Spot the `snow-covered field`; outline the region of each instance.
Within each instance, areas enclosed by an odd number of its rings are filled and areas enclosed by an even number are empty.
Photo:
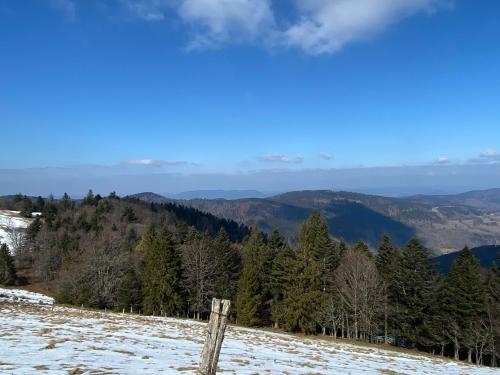
[[[18,211],[14,211],[0,210],[0,243],[6,243],[11,249],[12,247],[10,232],[13,230],[22,230],[28,227],[32,220],[33,219],[21,218]]]
[[[206,324],[187,320],[90,311],[52,305],[52,299],[33,293],[0,289],[0,374],[29,374],[44,371],[51,374],[195,374],[203,343]],[[441,359],[343,343],[304,338],[288,335],[234,327],[229,327],[224,341],[219,363],[220,373],[243,374],[418,374],[464,375],[499,374],[494,369],[472,366]]]

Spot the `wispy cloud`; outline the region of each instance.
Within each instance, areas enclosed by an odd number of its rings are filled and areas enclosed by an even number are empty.
[[[76,18],[76,7],[75,3],[71,0],[50,0],[49,4],[51,8],[59,12],[64,16],[66,20],[70,21],[74,21]]]
[[[451,4],[453,0],[296,0],[289,2],[292,6],[286,14],[278,7],[273,7],[272,0],[120,0],[131,14],[145,21],[162,21],[166,19],[169,12],[187,26],[190,37],[186,50],[222,47],[233,43],[258,43],[265,47],[278,49],[297,48],[308,54],[315,55],[335,53],[348,43],[371,38],[393,24],[407,17],[420,13],[430,14]]]
[[[285,155],[281,154],[269,154],[271,155],[266,155],[259,157],[259,160],[266,162],[282,163],[301,164],[303,163],[304,159],[304,157],[300,155],[293,158],[290,158]]]
[[[326,160],[330,160],[333,159],[333,154],[332,154],[328,152],[322,152],[318,155],[320,155],[320,157]]]
[[[145,21],[151,22],[155,22],[162,21],[166,18],[166,13],[171,9],[174,4],[173,1],[165,0],[121,0],[121,2],[127,11],[133,16]]]
[[[297,5],[299,12],[299,21],[288,28],[283,34],[283,43],[290,47],[296,47],[309,54],[315,55],[338,52],[345,44],[370,38],[379,33],[389,26],[405,18],[421,12],[431,13],[449,2],[441,0],[297,0]]]
[[[178,165],[183,165],[188,163],[184,161],[159,160],[161,159],[132,159],[130,160],[126,160],[121,162],[121,164],[125,165],[134,166],[157,167],[173,166]]]
[[[500,152],[495,150],[496,149],[488,148],[481,152],[478,157],[472,158],[468,160],[469,165],[470,164],[495,164],[500,163]]]
[[[274,15],[271,9],[271,5],[269,0],[183,0],[178,8],[178,13],[181,19],[193,28],[193,35],[191,41],[189,42],[188,49],[194,49],[220,47],[225,44],[230,43],[246,41],[253,41],[260,38],[271,30],[274,25]]]
[[[440,157],[433,162],[434,165],[449,165],[451,162],[449,158],[445,156],[441,156],[443,157]]]

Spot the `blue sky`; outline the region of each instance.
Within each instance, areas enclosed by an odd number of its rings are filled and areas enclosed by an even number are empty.
[[[250,173],[257,171],[359,168],[403,166],[490,164],[497,170],[500,153],[500,2],[487,0],[302,0],[0,0],[0,128],[3,138],[0,170],[55,167],[105,166],[138,173],[227,174]]]

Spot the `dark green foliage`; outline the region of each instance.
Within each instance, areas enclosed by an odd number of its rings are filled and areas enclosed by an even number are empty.
[[[15,284],[17,278],[16,271],[13,258],[9,251],[9,250],[6,244],[0,244],[0,284],[9,286]]]
[[[440,295],[440,306],[445,318],[445,333],[455,347],[456,356],[458,356],[458,350],[462,347],[470,351],[472,350],[474,333],[480,329],[480,317],[485,313],[487,296],[486,290],[481,275],[481,268],[477,259],[472,254],[468,248],[464,248],[453,264],[450,272],[444,282]]]
[[[127,207],[126,207],[122,215],[122,219],[127,221],[128,223],[132,223],[137,221],[138,219],[133,208],[129,206]]]
[[[70,197],[67,193],[64,193],[63,197],[59,200],[58,205],[59,210],[64,211],[68,210],[72,208],[73,208],[73,202]]]
[[[33,210],[33,204],[32,200],[28,197],[27,196],[23,196],[21,209],[20,212],[21,216],[28,218],[30,218],[32,214]]]
[[[395,272],[399,259],[400,254],[399,250],[394,247],[389,236],[385,235],[384,236],[379,246],[377,255],[375,261],[378,270],[381,276],[386,280],[390,282]]]
[[[50,196],[45,201],[44,206],[42,211],[42,215],[45,221],[45,222],[49,227],[53,225],[54,221],[56,218],[58,212],[56,202],[55,204],[54,198],[52,195],[48,195]]]
[[[215,268],[214,289],[216,297],[233,300],[236,294],[237,287],[239,276],[241,260],[239,254],[232,245],[224,228],[222,227],[212,243],[212,254],[215,261]]]
[[[428,250],[417,239],[413,239],[407,245],[401,255],[394,280],[394,292],[397,299],[397,309],[395,313],[396,326],[394,327],[398,335],[422,347],[428,347],[432,345],[431,330],[432,305],[433,297],[438,279],[434,264]]]
[[[119,287],[117,291],[117,306],[128,311],[137,312],[142,310],[142,302],[143,298],[142,291],[143,287],[141,278],[133,268],[130,268],[127,273],[125,278]]]
[[[271,318],[276,327],[283,326],[284,314],[285,314],[284,291],[284,285],[288,280],[290,260],[292,259],[293,255],[291,248],[283,236],[276,230],[271,233],[268,242],[268,246],[269,250],[272,255],[272,261],[269,278],[269,289],[272,300],[270,301],[271,309]]]
[[[261,232],[255,227],[253,227],[243,249],[243,266],[240,278],[238,284],[238,290],[236,300],[236,308],[237,320],[239,324],[250,326],[261,325],[269,319],[268,312],[265,304],[267,291],[265,290],[267,278],[264,267],[268,253],[267,248],[264,243]]]
[[[92,206],[96,204],[98,200],[96,198],[93,192],[90,188],[87,194],[82,201],[82,205],[87,205]]]
[[[353,250],[362,253],[367,256],[370,257],[372,256],[371,252],[369,250],[368,245],[364,242],[360,240],[354,245]]]
[[[141,248],[145,250],[144,265],[144,276],[143,289],[144,301],[143,301],[145,313],[149,314],[174,315],[182,311],[183,303],[181,284],[181,259],[178,253],[173,239],[173,235],[167,227],[162,228],[159,232],[152,226],[140,244]]]
[[[338,259],[338,254],[330,238],[327,225],[318,213],[314,212],[302,226],[298,245],[293,255],[286,260],[288,271],[287,279],[284,288],[284,302],[286,306],[283,319],[286,328],[293,331],[299,330],[305,333],[315,333],[319,323],[322,309],[321,304],[326,299],[327,289],[329,281],[328,274],[334,267]]]

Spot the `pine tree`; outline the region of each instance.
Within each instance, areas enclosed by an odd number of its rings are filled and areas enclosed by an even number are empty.
[[[433,293],[435,293],[438,277],[435,266],[428,250],[416,239],[412,239],[407,245],[401,255],[394,280],[395,284],[395,296],[397,300],[395,319],[395,330],[401,337],[421,347],[428,347],[434,344],[430,330],[431,329]]]
[[[14,265],[14,261],[12,256],[9,251],[7,244],[0,244],[0,284],[5,285],[14,285],[17,279],[15,266]]]
[[[449,329],[448,334],[452,341],[455,348],[455,358],[458,359],[460,346],[467,351],[467,357],[470,363],[473,347],[472,339],[475,331],[479,329],[480,316],[486,312],[486,292],[481,275],[481,268],[478,261],[466,246],[461,252],[459,256],[454,262],[450,271],[444,282],[444,288],[441,300],[442,305],[441,307],[448,317],[448,323]]]
[[[154,228],[149,228],[138,247],[145,250],[144,267],[144,281],[143,285],[144,305],[144,311],[148,314],[157,314],[174,315],[181,312],[183,305],[183,301],[181,287],[181,260],[174,243],[171,232],[165,226],[162,231],[158,233]]]

